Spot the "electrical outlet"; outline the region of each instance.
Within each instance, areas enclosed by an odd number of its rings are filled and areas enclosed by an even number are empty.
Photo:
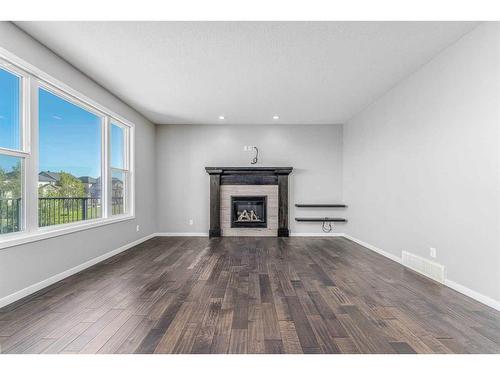
[[[136,231],[139,232],[140,230],[140,225],[137,225],[136,227]]]
[[[189,219],[188,223],[190,224],[188,225],[193,225],[194,222],[193,219]]]
[[[436,248],[431,247],[430,250],[430,255],[432,258],[436,258],[437,254]]]

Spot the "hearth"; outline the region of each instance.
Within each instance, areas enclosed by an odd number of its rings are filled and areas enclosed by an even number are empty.
[[[267,228],[267,196],[231,196],[231,228]]]

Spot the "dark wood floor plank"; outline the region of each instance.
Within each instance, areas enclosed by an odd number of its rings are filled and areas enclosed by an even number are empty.
[[[317,315],[308,316],[309,321],[320,346],[323,352],[329,354],[340,353],[340,350],[334,340],[334,336],[333,334],[325,323],[321,316]]]
[[[196,302],[184,302],[181,306],[176,313],[174,318],[164,333],[161,339],[158,343],[154,351],[156,353],[172,353],[184,330],[185,325],[187,324],[189,320],[191,315],[194,311],[196,306]]]
[[[154,323],[148,319],[143,317],[143,318],[136,328],[130,333],[122,344],[112,353],[125,354],[131,354],[136,352],[138,348],[145,338],[149,332],[153,329]]]
[[[361,353],[361,352],[350,337],[344,337],[340,338],[334,338],[334,340],[336,344],[339,348],[342,354],[357,354]]]
[[[190,323],[188,322],[184,328],[181,336],[175,345],[173,349],[172,353],[179,354],[187,354],[191,353],[193,346],[195,342],[195,336],[199,328],[199,323]]]
[[[392,346],[396,353],[401,354],[416,354],[415,350],[407,343],[405,342],[390,342],[391,347]]]
[[[303,353],[299,338],[298,338],[294,322],[290,321],[280,321],[279,324],[282,340],[284,352],[288,354],[299,354]]]
[[[271,286],[268,274],[261,274],[259,275],[260,295],[261,303],[273,303],[273,298]]]
[[[262,303],[261,305],[262,317],[264,329],[264,338],[267,340],[280,340],[281,338],[277,316],[274,304],[270,303]]]
[[[90,342],[97,336],[115,319],[124,311],[122,310],[114,309],[110,309],[107,313],[102,316],[99,320],[92,324],[92,325],[73,341],[66,346],[62,352],[67,353],[78,353]]]
[[[206,353],[210,353],[212,343],[216,330],[217,324],[219,320],[222,303],[222,299],[218,298],[211,298],[197,333],[194,339],[193,347],[191,353],[201,354]]]
[[[230,354],[246,354],[248,349],[247,348],[247,336],[248,334],[247,329],[232,329],[231,332],[229,347],[228,352]]]
[[[266,353],[264,338],[264,324],[262,316],[261,306],[254,305],[250,307],[250,310],[248,328],[248,353],[255,354],[262,354]]]
[[[59,320],[63,314],[61,313],[49,313],[24,329],[7,338],[2,344],[2,353],[21,353],[39,340],[43,339],[47,332],[51,331],[59,324]]]
[[[117,352],[120,347],[137,327],[144,319],[144,316],[132,315],[110,338],[98,351],[98,353],[113,353]]]
[[[231,334],[231,328],[233,317],[233,309],[221,309],[219,320],[217,324],[210,351],[212,354],[219,353],[223,354],[228,353]]]
[[[56,339],[52,339],[42,338],[26,349],[25,349],[23,353],[26,354],[39,354],[41,353],[48,347],[56,341]]]
[[[92,323],[79,323],[68,330],[64,335],[57,339],[49,346],[43,350],[43,353],[56,354],[60,352],[70,343],[80,336],[83,332],[89,328]]]
[[[264,340],[266,354],[285,354],[284,346],[283,345],[282,340]]]
[[[313,352],[319,351],[319,344],[301,305],[299,301],[298,297],[287,297],[287,302],[292,315],[292,317],[295,327],[303,352],[310,351],[308,352],[315,351]]]
[[[131,312],[127,310],[122,310],[120,314],[114,319],[105,327],[100,331],[98,335],[91,340],[80,350],[80,353],[93,354],[98,352],[132,316]]]
[[[14,353],[311,353],[500,353],[500,313],[397,264],[344,238],[241,238],[156,237],[91,267],[0,310],[0,344],[3,352]]]

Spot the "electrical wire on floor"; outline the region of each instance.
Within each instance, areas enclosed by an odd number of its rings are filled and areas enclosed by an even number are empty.
[[[333,226],[332,226],[331,222],[327,222],[326,220],[322,222],[322,228],[323,232],[328,233],[329,233],[333,230]],[[326,217],[325,219],[327,219]]]

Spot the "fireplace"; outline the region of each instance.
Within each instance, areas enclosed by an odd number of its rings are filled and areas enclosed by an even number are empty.
[[[288,176],[293,171],[293,167],[205,167],[206,171],[210,175],[209,186],[210,205],[209,228],[209,238],[224,236],[272,236],[289,237],[288,202]],[[250,212],[253,208],[255,216],[249,214],[248,208],[246,214],[238,220],[236,216],[238,210],[243,213],[244,209],[236,209],[233,214],[233,198],[240,199],[249,197]],[[254,201],[257,197],[261,202]]]
[[[231,196],[231,228],[267,228],[267,196]]]

